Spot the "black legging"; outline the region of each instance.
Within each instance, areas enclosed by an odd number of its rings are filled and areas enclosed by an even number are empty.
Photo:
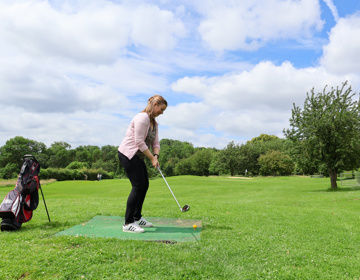
[[[121,162],[132,185],[132,189],[128,198],[127,202],[127,206],[125,216],[125,224],[129,224],[134,222],[135,220],[139,220],[142,216],[142,208],[147,191],[149,186],[149,182],[147,169],[144,160],[140,159],[136,154],[130,161],[126,156],[119,152],[118,151],[118,156]]]

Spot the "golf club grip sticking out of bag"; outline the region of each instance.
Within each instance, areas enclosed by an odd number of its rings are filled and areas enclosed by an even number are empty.
[[[181,207],[173,192],[170,187],[168,183],[160,169],[158,165],[157,168],[164,180],[170,191],[173,196],[179,207],[182,212],[186,212],[186,211],[190,210],[190,206],[186,204],[185,206]]]

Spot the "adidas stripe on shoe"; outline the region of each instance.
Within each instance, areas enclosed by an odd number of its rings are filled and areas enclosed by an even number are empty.
[[[124,224],[123,227],[123,232],[136,233],[143,233],[145,230],[139,226],[136,222],[132,223],[131,223],[127,225]]]
[[[147,221],[142,217],[141,218],[141,219],[137,221],[134,222],[136,223],[141,227],[152,227],[153,225],[153,224]]]

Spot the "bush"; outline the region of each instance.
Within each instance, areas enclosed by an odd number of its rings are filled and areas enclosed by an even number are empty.
[[[259,162],[261,175],[266,175],[264,176],[271,175],[275,176],[278,175],[290,175],[294,168],[294,164],[292,163],[291,158],[287,155],[280,151],[269,151],[259,157],[258,162]]]
[[[73,162],[72,162],[65,168],[70,169],[84,169],[84,168],[88,169],[89,167],[88,163],[84,162],[81,162],[75,161]]]
[[[14,179],[18,177],[18,173],[20,172],[18,165],[14,163],[8,163],[5,167],[0,169],[0,178],[5,179]]]
[[[83,180],[85,179],[85,175],[88,175],[87,180],[97,180],[97,174],[101,174],[102,175],[102,179],[112,179],[113,175],[108,173],[105,171],[101,169],[71,169],[65,168],[57,169],[53,168],[49,168],[47,169],[41,169],[40,173],[39,175],[40,179],[56,179],[57,181],[74,180]]]
[[[111,161],[104,162],[103,160],[99,160],[92,164],[92,169],[100,169],[104,170],[108,172],[115,172],[117,168],[117,162]]]

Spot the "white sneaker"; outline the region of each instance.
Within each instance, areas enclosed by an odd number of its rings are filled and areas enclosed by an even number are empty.
[[[124,223],[123,228],[123,232],[138,233],[143,233],[145,230],[139,226],[135,221],[134,223],[133,223],[126,225]]]
[[[142,217],[141,218],[141,219],[137,221],[134,222],[136,223],[141,227],[152,227],[153,225],[153,224],[147,221]]]

